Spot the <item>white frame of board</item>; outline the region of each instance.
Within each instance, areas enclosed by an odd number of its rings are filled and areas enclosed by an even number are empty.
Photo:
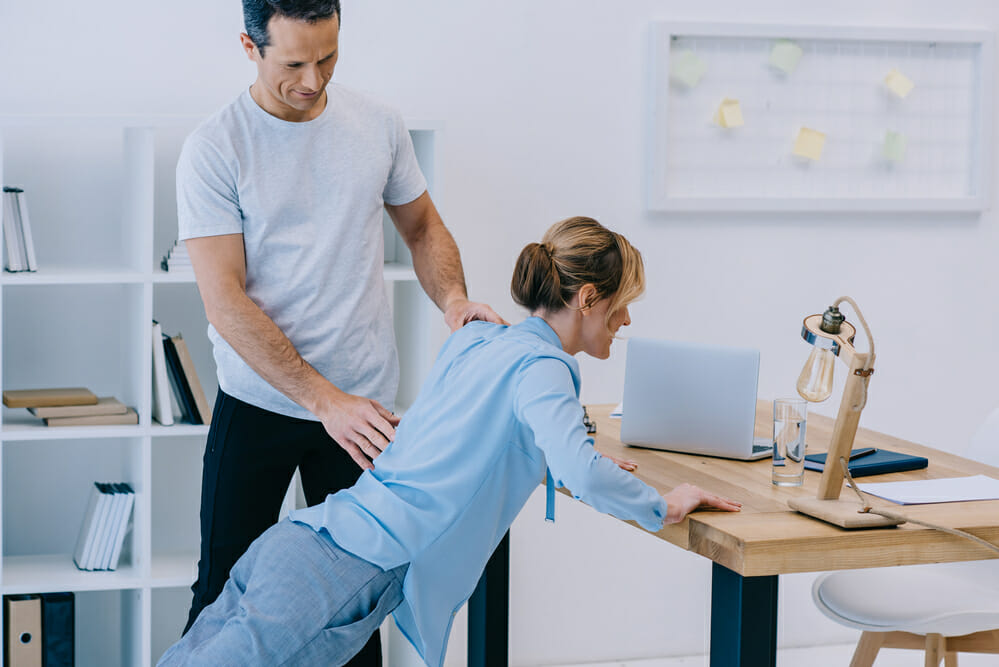
[[[719,212],[723,211],[896,212],[980,212],[989,207],[991,183],[992,124],[994,60],[994,39],[991,31],[967,29],[894,28],[736,23],[697,23],[659,21],[652,23],[652,37],[650,134],[652,141],[647,154],[647,200],[649,209],[655,211]],[[670,48],[673,37],[758,38],[843,41],[848,42],[901,42],[948,43],[978,46],[976,112],[978,121],[975,127],[981,148],[973,157],[969,172],[973,178],[968,196],[911,197],[739,196],[682,196],[669,194],[667,169],[669,124],[670,78]]]

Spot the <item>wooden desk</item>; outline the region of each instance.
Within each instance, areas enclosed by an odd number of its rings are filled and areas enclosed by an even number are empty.
[[[685,481],[744,503],[741,513],[698,511],[679,524],[665,527],[654,536],[712,560],[711,667],[757,667],[776,664],[778,574],[996,558],[995,553],[971,541],[910,523],[897,527],[860,530],[845,530],[796,513],[786,506],[787,499],[800,495],[814,496],[821,473],[806,471],[803,487],[777,487],[772,485],[770,459],[746,462],[628,447],[619,442],[620,421],[609,417],[612,406],[588,406],[588,412],[597,423],[596,446],[599,451],[638,462],[637,476],[663,493]],[[507,664],[506,606],[509,546],[507,537],[498,549],[469,604],[469,666]],[[927,469],[862,478],[866,482],[956,477],[984,473],[999,479],[999,469],[863,428],[859,429],[854,447],[874,446],[928,457]],[[903,511],[910,516],[968,532],[994,543],[999,543],[999,500],[904,507]],[[806,436],[808,454],[826,451],[834,420],[815,414],[809,415]],[[771,402],[757,403],[756,436],[770,437],[772,428]],[[872,504],[900,509],[897,505],[875,499]],[[855,494],[846,488],[840,497],[849,498]]]

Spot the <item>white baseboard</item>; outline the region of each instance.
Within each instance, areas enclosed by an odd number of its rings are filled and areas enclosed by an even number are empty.
[[[799,667],[804,664],[813,667],[845,667],[849,663],[856,645],[850,644],[779,649],[776,667]],[[708,656],[698,655],[596,663],[576,663],[551,667],[709,667]],[[915,650],[891,649],[882,649],[875,663],[875,667],[911,667],[922,663],[922,655]],[[999,657],[994,655],[961,653],[959,659],[960,667],[996,667],[999,663]]]

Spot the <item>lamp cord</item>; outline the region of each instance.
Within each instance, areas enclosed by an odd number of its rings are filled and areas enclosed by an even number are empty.
[[[853,405],[851,409],[855,412],[863,410],[866,405],[871,366],[875,357],[875,346],[873,337],[869,327],[858,306],[854,300],[848,296],[841,296],[832,305],[838,308],[840,304],[844,301],[848,302],[852,307],[861,323],[869,342],[870,351],[863,367],[861,398],[859,404]]]
[[[999,554],[999,545],[994,544],[967,532],[912,518],[899,513],[871,507],[863,493],[856,484],[851,475],[845,457],[840,457],[839,461],[848,484],[856,492],[863,508],[858,512],[876,514],[895,521],[912,523],[971,540]]]

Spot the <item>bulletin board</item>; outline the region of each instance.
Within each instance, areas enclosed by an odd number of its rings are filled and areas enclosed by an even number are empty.
[[[993,34],[976,30],[907,29],[741,24],[653,23],[653,102],[648,172],[649,209],[683,211],[982,211],[989,202],[993,63]]]

